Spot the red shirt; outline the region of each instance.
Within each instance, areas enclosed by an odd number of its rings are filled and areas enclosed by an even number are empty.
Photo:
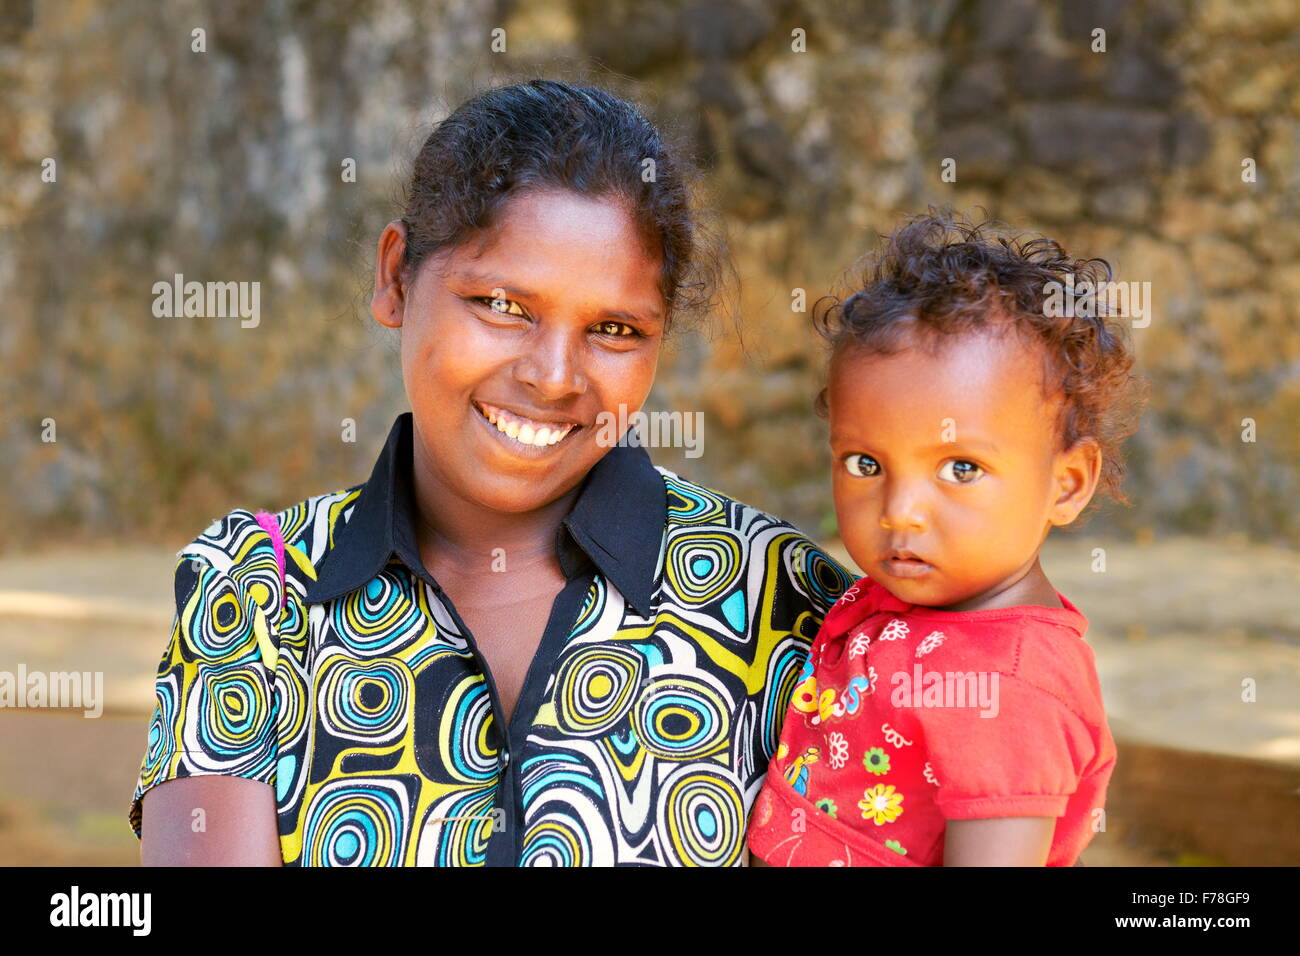
[[[1064,608],[1025,606],[961,612],[941,611],[900,601],[879,584],[864,576],[828,611],[787,709],[778,748],[749,822],[748,845],[753,853],[773,865],[942,865],[946,820],[1006,817],[1057,817],[1047,865],[1072,866],[1093,835],[1117,753],[1106,720],[1092,649],[1083,640],[1088,621],[1059,591]]]

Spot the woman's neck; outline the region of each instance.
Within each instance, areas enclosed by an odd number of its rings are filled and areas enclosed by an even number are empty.
[[[428,570],[437,576],[436,568],[453,569],[458,575],[521,570],[539,564],[558,567],[555,545],[557,528],[572,509],[581,490],[581,484],[548,504],[528,512],[504,513],[480,506],[453,492],[425,470],[416,468],[413,477],[415,513],[413,517],[418,546]]]

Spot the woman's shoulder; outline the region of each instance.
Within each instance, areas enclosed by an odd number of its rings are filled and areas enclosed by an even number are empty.
[[[743,562],[751,565],[755,562],[778,566],[797,589],[813,599],[823,611],[833,605],[855,580],[855,576],[812,539],[790,522],[701,483],[683,477],[662,466],[656,466],[664,480],[667,497],[665,540],[670,548],[692,542],[706,543],[710,538],[716,539],[719,547],[725,547],[725,540],[733,542]]]
[[[662,466],[655,465],[655,469],[663,478],[667,495],[667,521],[670,528],[677,527],[709,525],[726,527],[749,533],[756,533],[771,527],[799,531],[791,523],[699,482],[686,478]]]
[[[237,508],[216,519],[177,553],[178,564],[196,561],[221,575],[229,576],[236,584],[263,577],[269,559],[272,569],[276,566],[274,543],[261,515],[268,515],[275,520],[283,547],[295,549],[307,561],[313,563],[328,550],[337,527],[345,523],[363,485],[314,495],[276,512]]]

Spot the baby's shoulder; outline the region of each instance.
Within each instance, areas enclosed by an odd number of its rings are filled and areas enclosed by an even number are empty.
[[[1005,613],[954,616],[952,620],[937,620],[921,615],[910,621],[916,657],[930,669],[960,672],[987,672],[1053,696],[1074,711],[1090,711],[1101,702],[1094,652],[1084,639],[1086,620],[1072,609],[1027,607],[1007,609]]]

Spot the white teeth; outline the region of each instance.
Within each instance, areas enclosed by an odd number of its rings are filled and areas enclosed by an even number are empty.
[[[575,427],[572,423],[563,425],[543,425],[518,418],[505,411],[480,406],[485,416],[500,431],[520,443],[536,447],[545,447],[558,443]]]

